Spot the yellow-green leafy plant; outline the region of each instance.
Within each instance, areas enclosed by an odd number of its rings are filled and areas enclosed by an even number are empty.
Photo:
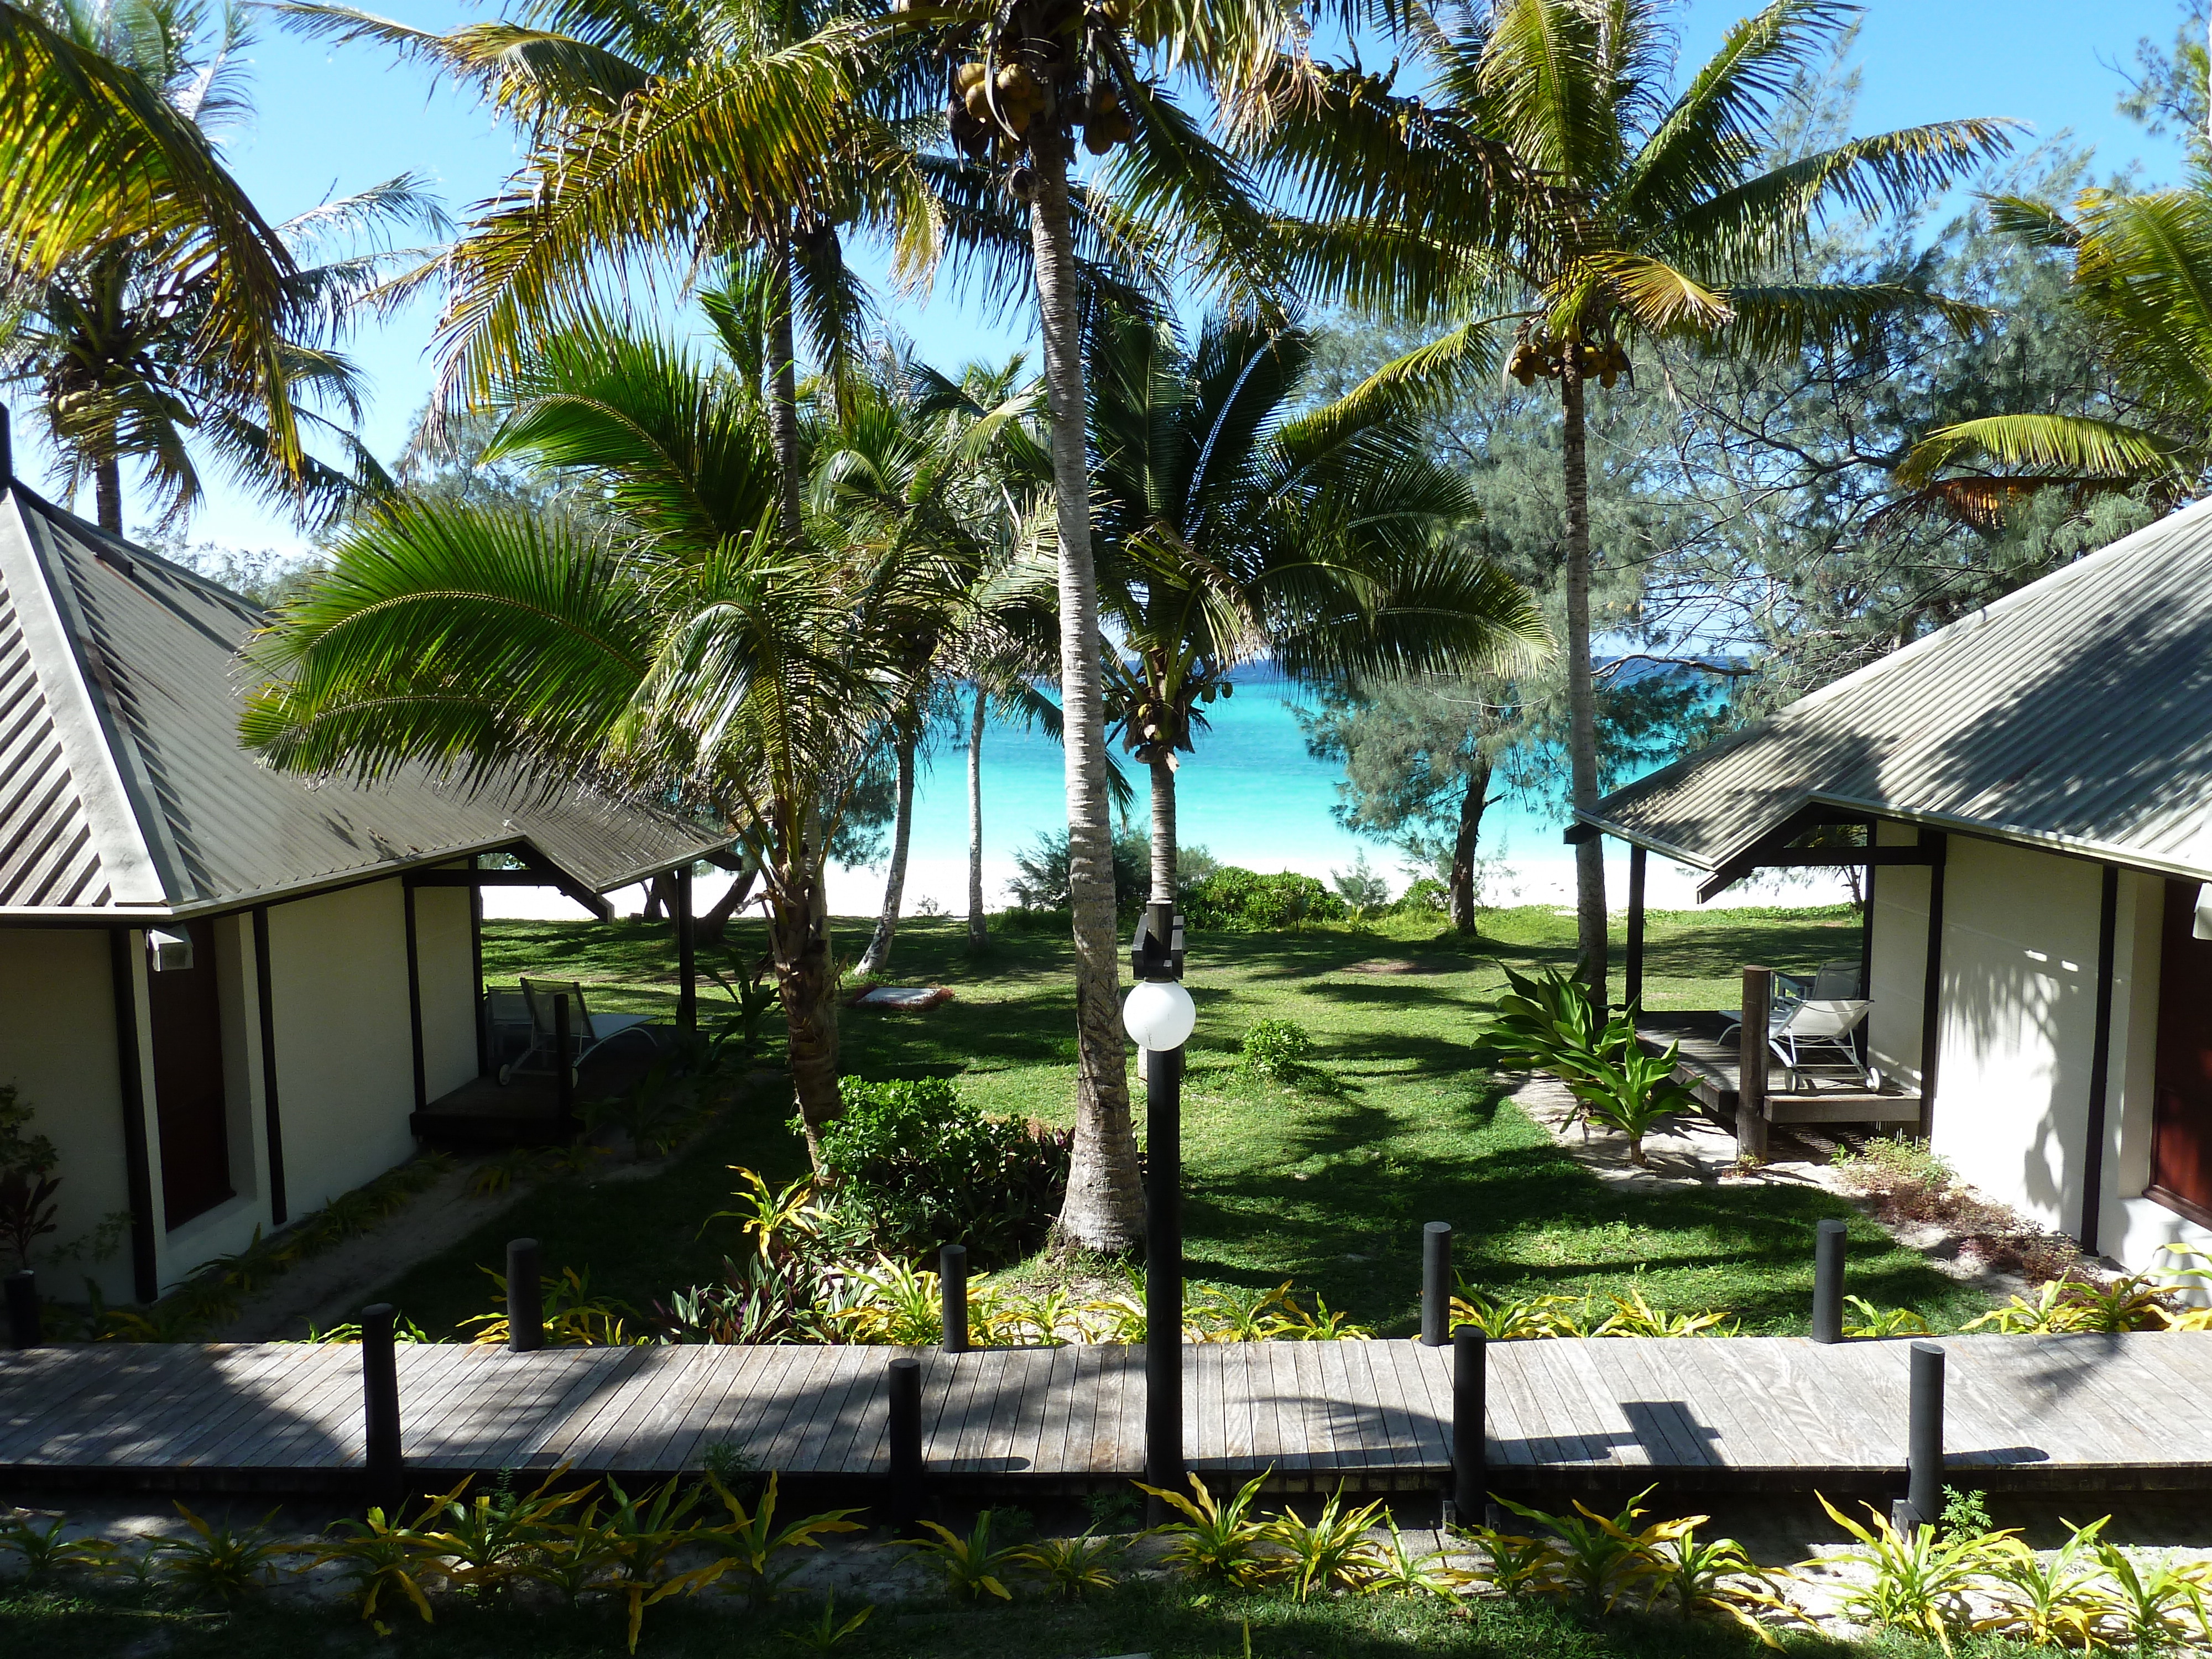
[[[1185,1518],[1156,1529],[1170,1542],[1162,1561],[1191,1578],[1247,1588],[1279,1575],[1284,1564],[1270,1545],[1267,1526],[1255,1516],[1253,1505],[1272,1468],[1250,1480],[1225,1504],[1217,1502],[1198,1474],[1188,1473],[1188,1496],[1135,1482],[1139,1490],[1160,1499]]]
[[[1911,1308],[1881,1309],[1860,1296],[1844,1297],[1845,1313],[1842,1333],[1848,1338],[1863,1340],[1929,1334],[1931,1329],[1924,1317]]]
[[[66,1536],[67,1517],[53,1515],[43,1527],[35,1524],[33,1516],[25,1511],[0,1522],[0,1553],[12,1553],[22,1559],[27,1583],[35,1585],[46,1584],[71,1568],[97,1568],[108,1563],[117,1550],[112,1542],[92,1536]]]
[[[841,1620],[837,1618],[835,1595],[827,1595],[817,1620],[811,1624],[790,1628],[782,1632],[785,1638],[808,1650],[830,1652],[848,1640],[867,1622],[876,1609],[871,1603]]]
[[[1729,1619],[1749,1632],[1765,1647],[1779,1648],[1779,1640],[1765,1621],[1767,1617],[1793,1611],[1776,1589],[1776,1574],[1754,1564],[1735,1539],[1698,1540],[1693,1528],[1711,1517],[1687,1517],[1687,1530],[1662,1544],[1655,1553],[1656,1568],[1650,1583],[1653,1606],[1671,1605],[1688,1618],[1717,1617]]]
[[[982,1326],[992,1342],[1044,1346],[1060,1346],[1084,1336],[1083,1306],[1065,1286],[1056,1285],[1024,1295],[1009,1291],[989,1297]]]
[[[651,1340],[643,1336],[631,1337],[624,1323],[624,1316],[634,1316],[635,1310],[617,1299],[594,1297],[590,1288],[589,1271],[566,1267],[556,1276],[541,1277],[541,1310],[545,1343],[555,1346],[634,1346]],[[494,1304],[491,1311],[459,1321],[462,1328],[475,1328],[475,1345],[503,1346],[509,1339],[507,1276],[489,1266],[480,1269],[494,1284]]]
[[[1649,1337],[1677,1338],[1705,1336],[1731,1336],[1737,1334],[1737,1327],[1730,1312],[1677,1313],[1652,1308],[1638,1285],[1625,1294],[1616,1293],[1610,1297],[1613,1310],[1588,1334],[1594,1337]]]
[[[956,1601],[977,1601],[988,1596],[1011,1601],[1012,1593],[1005,1582],[1020,1552],[1014,1546],[994,1547],[991,1540],[993,1514],[988,1510],[981,1513],[965,1539],[938,1522],[924,1520],[920,1525],[937,1536],[910,1540],[913,1549],[934,1559],[944,1576],[947,1593]]]
[[[1373,1559],[1363,1587],[1370,1591],[1409,1595],[1427,1595],[1455,1601],[1474,1576],[1451,1565],[1445,1551],[1419,1552],[1406,1541],[1393,1516],[1386,1509],[1382,1518],[1389,1534],[1388,1541],[1372,1540]]]
[[[848,1508],[808,1516],[778,1527],[775,1519],[778,1499],[778,1475],[770,1470],[757,1504],[750,1508],[721,1481],[710,1474],[707,1483],[729,1515],[726,1523],[701,1530],[700,1539],[722,1553],[717,1564],[718,1576],[733,1577],[735,1588],[745,1591],[758,1602],[773,1599],[784,1576],[772,1571],[773,1558],[789,1551],[820,1548],[823,1536],[862,1529],[851,1517],[860,1511]]]
[[[1267,1524],[1262,1535],[1283,1553],[1282,1566],[1296,1601],[1306,1601],[1316,1590],[1335,1585],[1355,1590],[1362,1586],[1376,1565],[1376,1552],[1366,1535],[1382,1507],[1379,1499],[1353,1510],[1344,1507],[1341,1485],[1325,1502],[1315,1522],[1307,1522],[1288,1506]]]
[[[1635,1522],[1646,1512],[1640,1505],[1656,1487],[1647,1486],[1615,1516],[1605,1517],[1577,1500],[1574,1515],[1553,1514],[1505,1498],[1498,1500],[1506,1508],[1551,1531],[1555,1573],[1546,1587],[1579,1600],[1592,1610],[1611,1612],[1624,1595],[1642,1589],[1646,1581],[1664,1571],[1660,1547],[1690,1533],[1703,1517],[1677,1519],[1633,1530]]]
[[[305,1566],[337,1565],[366,1622],[374,1620],[388,1591],[397,1595],[411,1605],[425,1624],[434,1622],[433,1608],[426,1593],[430,1580],[444,1576],[438,1546],[417,1528],[392,1523],[381,1507],[371,1507],[362,1521],[342,1516],[331,1528],[341,1535],[316,1545]]]
[[[2084,1278],[2063,1279],[2067,1300],[2080,1311],[2079,1329],[2107,1334],[2166,1328],[2171,1322],[2174,1300],[2171,1288],[2160,1284],[2148,1273],[2136,1273],[2103,1282]]]
[[[2141,1565],[2123,1549],[2100,1535],[2091,1545],[2110,1584],[2108,1621],[2118,1644],[2130,1647],[2139,1654],[2152,1653],[2212,1637],[2212,1623],[2208,1622],[2206,1592],[2212,1577],[2212,1562],[2165,1563]]]
[[[1287,1297],[1291,1284],[1287,1280],[1274,1290],[1206,1285],[1186,1302],[1184,1317],[1187,1339],[1198,1342],[1267,1340],[1281,1323],[1277,1304]]]
[[[191,1530],[191,1536],[160,1540],[147,1551],[159,1582],[194,1602],[213,1601],[227,1609],[267,1589],[279,1563],[313,1547],[280,1540],[269,1533],[269,1522],[277,1511],[272,1508],[260,1523],[240,1528],[226,1521],[210,1522],[177,1500],[175,1507]]]
[[[2046,1560],[2017,1537],[2006,1539],[2000,1556],[1986,1567],[1987,1580],[1978,1587],[1996,1608],[1996,1615],[1979,1626],[2034,1646],[2088,1649],[2103,1645],[2098,1632],[2118,1608],[2103,1585],[2100,1569],[2094,1564],[2095,1547],[2109,1516],[2072,1530],[2069,1539]]]
[[[1632,1041],[1620,1048],[1573,1056],[1571,1068],[1561,1072],[1564,1081],[1580,1103],[1583,1118],[1626,1136],[1631,1164],[1641,1168],[1647,1164],[1643,1142],[1647,1135],[1667,1120],[1698,1112],[1698,1097],[1673,1079],[1680,1043],[1671,1044],[1662,1054],[1651,1055]]]
[[[762,1261],[779,1264],[790,1255],[790,1234],[811,1231],[830,1218],[814,1200],[815,1183],[811,1176],[802,1176],[780,1189],[772,1188],[757,1172],[742,1166],[728,1166],[741,1183],[732,1194],[733,1207],[711,1214],[699,1229],[701,1235],[715,1221],[737,1220],[743,1233],[752,1237]]]
[[[466,1188],[471,1196],[484,1197],[495,1196],[510,1191],[517,1183],[530,1179],[540,1170],[539,1154],[533,1149],[515,1149],[488,1158],[471,1172]]]
[[[501,1483],[468,1497],[469,1477],[447,1492],[428,1501],[416,1524],[418,1532],[441,1559],[442,1575],[454,1583],[482,1590],[501,1588],[536,1552],[553,1540],[562,1515],[588,1495],[589,1488],[556,1491],[553,1485],[567,1474],[564,1464],[528,1493],[515,1493]]]
[[[672,1596],[694,1593],[718,1577],[719,1562],[679,1571],[673,1564],[678,1554],[702,1540],[702,1534],[690,1525],[690,1516],[703,1498],[701,1490],[671,1478],[649,1497],[631,1498],[612,1477],[605,1480],[607,1501],[605,1520],[592,1516],[590,1547],[607,1553],[611,1571],[601,1587],[625,1603],[627,1650],[635,1654],[645,1609]]]
[[[856,1298],[836,1311],[837,1328],[854,1343],[924,1347],[938,1341],[942,1336],[942,1291],[939,1276],[887,1256],[879,1256],[870,1270],[845,1276]]]
[[[1287,1280],[1279,1297],[1280,1316],[1269,1340],[1365,1340],[1373,1339],[1372,1328],[1353,1322],[1347,1314],[1330,1309],[1319,1291],[1314,1292],[1314,1309],[1309,1312],[1287,1291]]]
[[[1980,1580],[2006,1560],[2013,1532],[1947,1534],[1932,1523],[1923,1523],[1903,1534],[1872,1504],[1865,1504],[1869,1523],[1862,1526],[1817,1493],[1826,1513],[1858,1542],[1859,1547],[1838,1553],[1827,1560],[1858,1565],[1870,1575],[1867,1583],[1844,1584],[1838,1592],[1838,1607],[1857,1623],[1901,1631],[1939,1644],[1948,1654],[1954,1633],[1972,1630],[1974,1620],[1968,1595]]]
[[[1495,1593],[1510,1597],[1544,1592],[1553,1586],[1558,1576],[1557,1554],[1549,1541],[1476,1523],[1462,1523],[1455,1531],[1473,1547],[1482,1565],[1474,1579],[1487,1583]]]
[[[1449,1307],[1452,1329],[1471,1325],[1492,1341],[1578,1336],[1586,1334],[1587,1300],[1557,1295],[1488,1297],[1462,1282]]]
[[[1091,1590],[1110,1589],[1119,1582],[1111,1566],[1127,1548],[1127,1540],[1086,1532],[1077,1536],[1045,1540],[1016,1551],[1011,1559],[1030,1571],[1050,1594],[1063,1599],[1078,1600]]]

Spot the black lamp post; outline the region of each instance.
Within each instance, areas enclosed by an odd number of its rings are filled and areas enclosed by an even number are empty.
[[[1183,1483],[1182,1367],[1183,1289],[1180,1184],[1180,1087],[1186,1042],[1194,1024],[1194,1004],[1180,982],[1184,957],[1182,929],[1171,902],[1148,902],[1132,950],[1132,968],[1137,980],[1124,1006],[1125,1027],[1146,1054],[1147,1099],[1146,1265],[1146,1481],[1169,1492],[1180,1490]],[[1151,1510],[1164,1511],[1160,1500],[1152,1499]],[[1155,1512],[1153,1523],[1167,1517]]]

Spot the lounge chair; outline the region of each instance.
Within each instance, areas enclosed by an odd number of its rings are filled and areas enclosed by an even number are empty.
[[[568,1054],[565,1059],[573,1081],[576,1067],[600,1046],[620,1036],[636,1034],[658,1045],[651,1030],[652,1016],[634,1014],[592,1014],[588,1012],[580,982],[523,978],[520,981],[529,1016],[531,1040],[526,1050],[513,1061],[501,1066],[497,1080],[503,1086],[525,1070],[554,1071],[556,995],[565,995],[568,1000]],[[544,1066],[532,1068],[527,1062],[541,1055],[547,1058]]]
[[[1869,1000],[1808,998],[1794,1005],[1778,1025],[1771,1025],[1769,1041],[1772,1054],[1783,1061],[1795,1086],[1795,1073],[1803,1066],[1802,1051],[1808,1048],[1832,1050],[1864,1085],[1871,1086],[1867,1071],[1857,1054],[1855,1034],[1874,1005]]]

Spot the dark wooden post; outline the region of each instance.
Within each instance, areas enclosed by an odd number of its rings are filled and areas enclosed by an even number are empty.
[[[1630,850],[1624,984],[1625,1006],[1639,1013],[1643,992],[1645,921],[1646,848],[1632,845]]]
[[[1479,1523],[1486,1510],[1486,1338],[1478,1328],[1467,1324],[1453,1333],[1452,1443],[1455,1503],[1458,1516],[1465,1524]]]
[[[1838,1218],[1823,1218],[1817,1224],[1815,1273],[1811,1318],[1811,1337],[1818,1343],[1834,1344],[1842,1342],[1845,1255],[1847,1224]]]
[[[920,1515],[924,1498],[924,1463],[921,1416],[921,1364],[917,1358],[903,1358],[890,1360],[887,1369],[888,1433],[890,1492],[887,1507],[892,1525],[910,1527]]]
[[[1900,1507],[1905,1513],[1892,1517],[1900,1531],[1936,1522],[1941,1516],[1945,1381],[1945,1351],[1934,1342],[1917,1341],[1911,1344],[1908,1445],[1908,1496]]]
[[[1423,1270],[1420,1341],[1426,1346],[1443,1346],[1449,1339],[1449,1303],[1454,1288],[1451,1261],[1452,1229],[1446,1222],[1431,1222],[1425,1224],[1423,1241]]]
[[[571,1034],[569,1001],[565,992],[554,996],[554,1045],[556,1051],[556,1104],[559,1131],[565,1139],[575,1133],[574,1062],[571,1057]]]
[[[270,1225],[282,1227],[289,1219],[279,1091],[268,906],[256,906],[251,912],[252,935],[255,958],[259,1059],[264,1101],[264,1120],[269,1186],[268,1197]]]
[[[954,1243],[943,1246],[940,1250],[940,1280],[943,1351],[948,1354],[963,1352],[969,1350],[968,1284],[967,1251],[963,1244]]]
[[[9,1276],[5,1282],[5,1294],[12,1346],[21,1350],[40,1346],[43,1338],[41,1317],[33,1272],[27,1267]]]
[[[401,1492],[403,1463],[401,1425],[396,1370],[393,1307],[385,1303],[364,1307],[361,1316],[367,1488],[369,1504],[383,1509],[396,1522]]]
[[[1769,1055],[1768,1024],[1771,1006],[1772,971],[1765,967],[1747,966],[1742,972],[1741,1006],[1736,1138],[1739,1154],[1763,1160],[1767,1150],[1766,1103]]]
[[[525,1237],[508,1241],[507,1254],[507,1299],[509,1329],[508,1349],[516,1352],[538,1351],[544,1346],[540,1254],[538,1240]]]
[[[675,872],[675,906],[679,976],[677,1021],[679,1030],[688,1035],[696,1030],[696,933],[692,898],[693,883],[692,865],[688,861]]]
[[[1183,1273],[1180,1198],[1180,1086],[1184,1050],[1178,1048],[1150,1052],[1147,1080],[1147,1149],[1146,1416],[1147,1483],[1163,1490],[1179,1491],[1183,1487],[1182,1355]],[[1152,1508],[1164,1510],[1158,1499],[1150,1499]],[[1155,1524],[1168,1518],[1164,1512],[1152,1518]]]

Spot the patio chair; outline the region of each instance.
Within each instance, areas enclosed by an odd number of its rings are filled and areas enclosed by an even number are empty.
[[[573,1081],[577,1066],[600,1047],[621,1036],[635,1034],[658,1046],[651,1030],[652,1016],[634,1014],[592,1014],[587,1011],[581,983],[522,977],[520,982],[529,1015],[530,1041],[523,1054],[499,1068],[498,1081],[503,1086],[527,1069],[549,1073],[554,1070],[556,995],[565,995],[568,1000],[568,1054],[565,1058]],[[544,1066],[532,1067],[527,1063],[541,1055],[548,1057]]]
[[[1816,980],[1775,969],[1771,976],[1771,999],[1767,1017],[1770,1036],[1781,1027],[1791,1011],[1812,993]],[[1724,1041],[1741,1028],[1741,1010],[1721,1010],[1725,1020],[1717,1041]]]
[[[1857,1000],[1864,996],[1860,958],[1853,957],[1832,959],[1820,964],[1804,994],[1805,1000]]]
[[[1863,1086],[1873,1086],[1858,1054],[1854,1036],[1874,1005],[1868,1000],[1807,999],[1796,1004],[1778,1025],[1770,1026],[1769,1047],[1791,1075],[1790,1086],[1795,1087],[1795,1074],[1803,1064],[1802,1053],[1808,1048],[1829,1050],[1838,1055]]]

